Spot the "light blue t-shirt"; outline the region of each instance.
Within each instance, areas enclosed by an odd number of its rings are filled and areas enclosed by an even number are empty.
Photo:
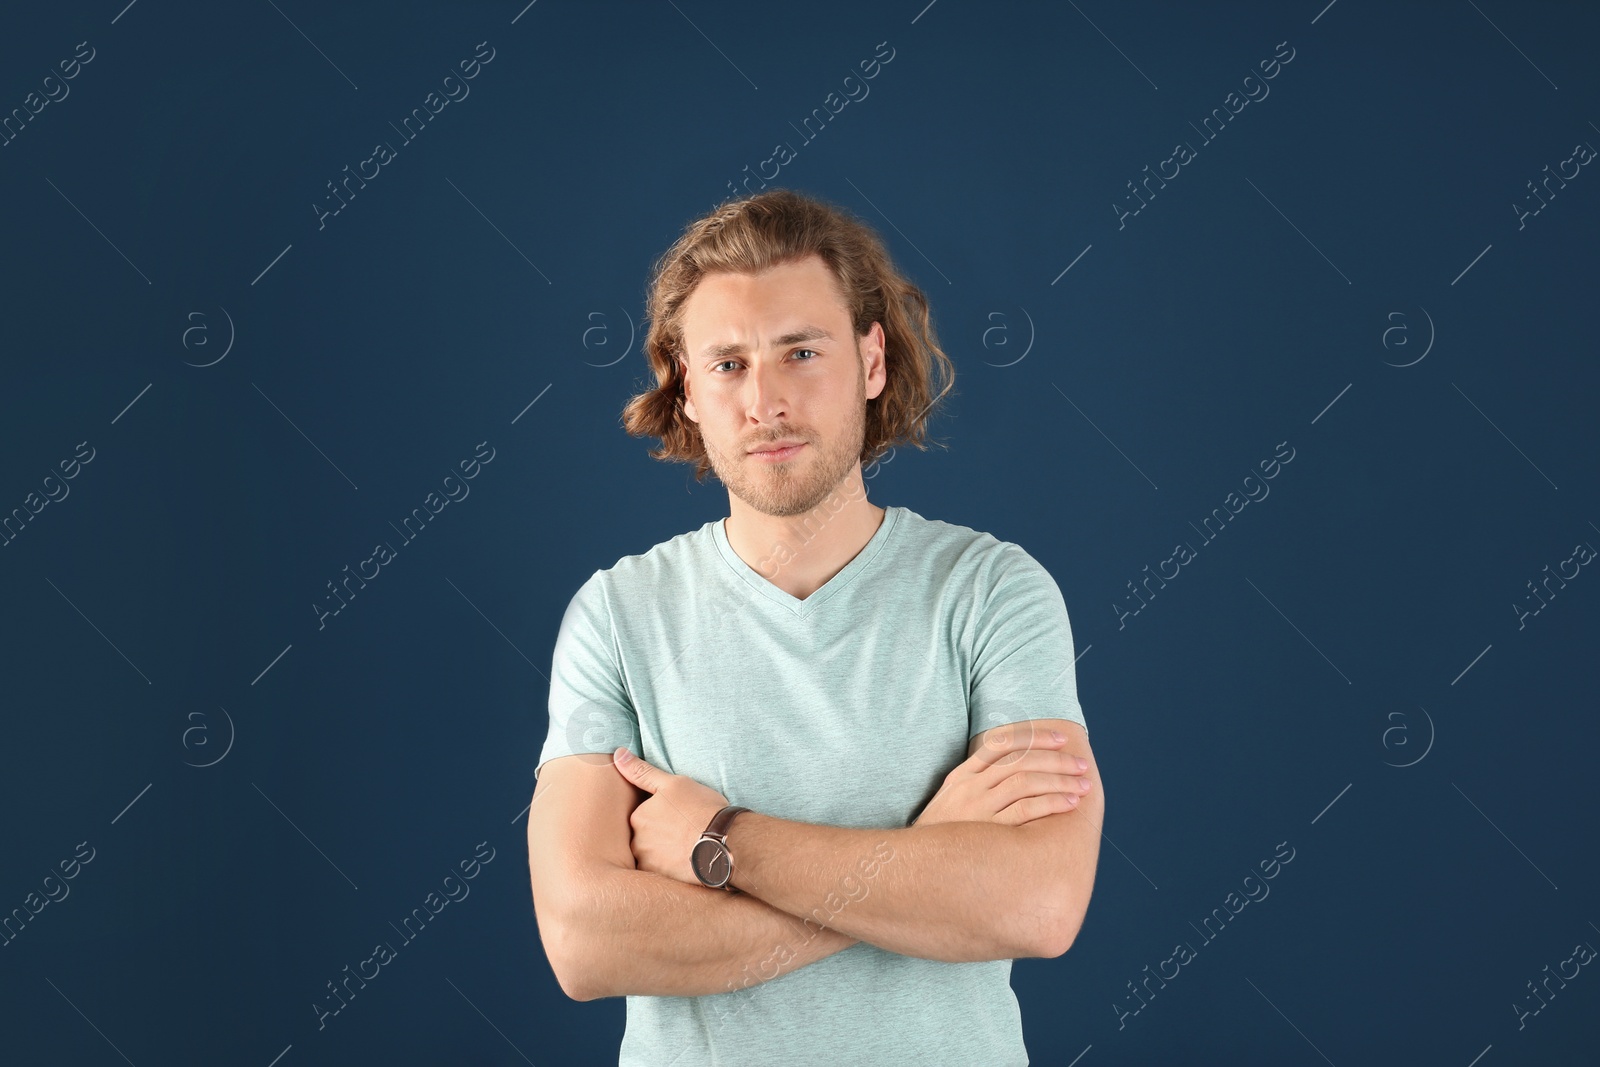
[[[538,762],[578,752],[605,753],[625,744],[656,767],[709,784],[732,802],[773,817],[851,828],[905,828],[937,791],[947,773],[966,758],[969,738],[993,726],[1041,717],[1085,721],[1077,698],[1073,643],[1063,597],[1049,572],[1016,544],[891,505],[866,546],[823,586],[802,600],[779,588],[733,552],[720,519],[594,573],[576,592],[563,617],[554,650],[548,733]],[[821,1067],[874,1063],[1008,1067],[1028,1064],[1018,1003],[1009,983],[1012,960],[952,963],[907,956],[861,942],[821,960],[745,988],[696,997],[628,996],[619,1067]],[[841,890],[861,896],[870,881]]]

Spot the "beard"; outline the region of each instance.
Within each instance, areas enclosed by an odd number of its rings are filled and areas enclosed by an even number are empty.
[[[864,440],[866,416],[865,373],[858,365],[857,386],[850,421],[833,441],[823,441],[791,431],[781,435],[801,438],[807,445],[796,457],[778,464],[753,459],[740,450],[731,454],[722,452],[701,435],[714,474],[732,494],[754,510],[767,515],[787,517],[808,514],[828,498],[859,463]]]

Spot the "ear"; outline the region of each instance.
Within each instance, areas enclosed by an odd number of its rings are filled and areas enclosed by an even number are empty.
[[[691,420],[698,423],[698,418],[692,397],[691,386],[689,379],[687,362],[679,357],[678,364],[682,390],[684,398],[684,411]]]
[[[886,386],[885,335],[880,322],[874,322],[859,340],[859,348],[863,362],[865,382],[864,388],[866,399],[873,399],[879,396]]]

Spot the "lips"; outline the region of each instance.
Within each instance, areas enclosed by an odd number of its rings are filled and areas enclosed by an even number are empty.
[[[784,462],[797,455],[800,449],[806,446],[804,441],[792,445],[768,449],[761,451],[751,452],[749,456],[760,462],[766,462],[773,463]]]

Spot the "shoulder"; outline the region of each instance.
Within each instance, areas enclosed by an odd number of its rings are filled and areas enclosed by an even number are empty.
[[[581,585],[574,597],[618,605],[633,602],[643,596],[658,597],[695,578],[694,571],[715,552],[710,521],[697,529],[680,533],[640,553],[625,555],[608,567],[597,570]]]
[[[900,517],[903,558],[925,561],[925,566],[945,584],[977,595],[980,602],[987,599],[1000,586],[1021,583],[1054,586],[1054,581],[1047,569],[1020,545],[959,523],[927,518],[905,509]]]

